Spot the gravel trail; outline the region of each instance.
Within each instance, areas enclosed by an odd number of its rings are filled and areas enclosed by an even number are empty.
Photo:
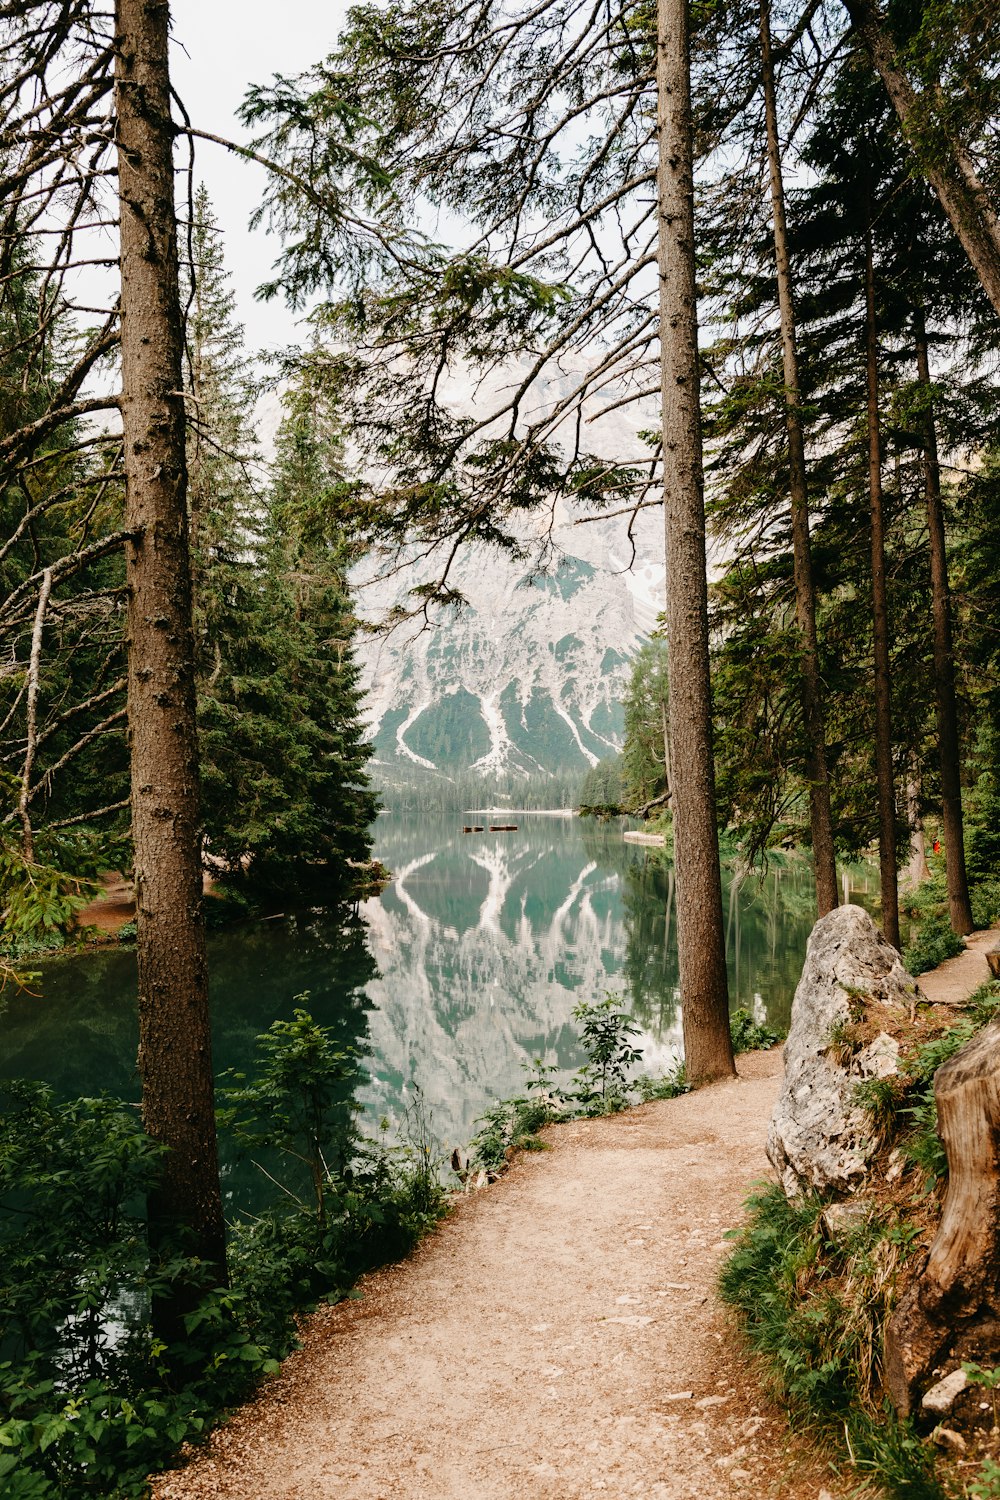
[[[742,1056],[739,1079],[605,1120],[566,1123],[547,1131],[551,1151],[520,1156],[500,1184],[468,1197],[407,1261],[364,1278],[361,1299],[322,1309],[308,1320],[303,1349],[286,1360],[281,1375],[213,1437],[187,1467],[156,1479],[155,1500],[555,1500],[641,1496],[651,1500],[710,1500],[716,1496],[830,1500],[844,1493],[831,1474],[790,1439],[784,1415],[763,1393],[713,1289],[726,1230],[739,1222],[748,1186],[770,1173],[763,1153],[767,1124],[780,1081],[780,1052]]]

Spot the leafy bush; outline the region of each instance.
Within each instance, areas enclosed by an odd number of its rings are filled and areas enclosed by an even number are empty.
[[[495,1176],[505,1169],[512,1155],[519,1150],[540,1148],[537,1132],[561,1113],[550,1099],[534,1099],[524,1096],[516,1096],[498,1102],[487,1109],[477,1122],[481,1127],[469,1142],[469,1167]]]
[[[744,1008],[740,1008],[730,1014],[730,1030],[734,1054],[750,1051],[769,1049],[784,1039],[782,1033],[764,1024],[756,1022],[752,1014]]]
[[[631,1039],[639,1032],[628,1014],[619,1008],[616,997],[609,993],[597,1004],[582,1002],[575,1007],[573,1015],[579,1026],[581,1043],[589,1060],[575,1075],[574,1097],[585,1114],[604,1114],[618,1112],[628,1104],[628,1075],[642,1056],[642,1051],[634,1046]]]
[[[990,876],[975,882],[970,887],[973,921],[977,929],[987,929],[1000,920],[1000,878]]]

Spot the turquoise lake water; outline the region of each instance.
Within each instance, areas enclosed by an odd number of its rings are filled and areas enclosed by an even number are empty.
[[[660,851],[624,842],[621,825],[519,813],[517,832],[463,835],[461,815],[429,820],[380,816],[374,852],[395,874],[384,894],[362,903],[355,917],[314,911],[214,933],[209,937],[216,1068],[246,1068],[251,1064],[255,1035],[300,1003],[366,1055],[369,1080],[362,1095],[370,1128],[383,1116],[395,1122],[419,1086],[432,1113],[433,1129],[447,1147],[466,1141],[486,1103],[521,1088],[523,1064],[538,1056],[569,1071],[581,1061],[571,1014],[577,1002],[619,993],[639,1026],[645,1071],[660,1071],[677,1057],[681,1038],[671,869]],[[2,1076],[44,1078],[65,1095],[107,1090],[137,1098],[134,957],[123,949],[54,960],[44,968],[40,994],[14,997],[3,1016]],[[772,868],[764,879],[724,877],[731,1002],[785,1026],[815,911],[809,865],[798,859]],[[852,899],[870,900],[867,872],[855,872]]]

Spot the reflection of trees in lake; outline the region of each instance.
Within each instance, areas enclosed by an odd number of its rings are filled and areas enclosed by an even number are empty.
[[[657,1033],[672,1027],[677,1020],[679,995],[676,938],[674,928],[674,867],[648,849],[642,851],[645,858],[630,862],[623,873],[622,897],[626,932],[626,954],[623,970],[628,998],[633,1012],[643,1025]]]
[[[811,872],[805,860],[773,858],[764,876],[723,868],[723,889],[731,1007],[745,1008],[781,1027],[787,1026],[791,1004],[816,910]],[[600,830],[583,831],[583,843],[598,863],[617,869],[621,877],[626,946],[623,974],[627,998],[636,1017],[651,1030],[660,1031],[676,1023],[678,973],[673,911],[674,897],[674,865],[665,850],[608,839]]]
[[[331,1027],[338,1046],[367,1050],[369,999],[364,988],[376,975],[363,922],[344,908],[229,929],[209,935],[214,1068],[217,1074],[229,1067],[245,1073],[252,1068],[256,1037],[277,1018],[290,1018],[299,993],[310,992],[304,1004],[320,1024]],[[38,993],[14,996],[4,1016],[5,1042],[1,1075],[45,1080],[62,1099],[106,1091],[127,1099],[138,1100],[135,954],[128,950],[111,949],[53,961],[45,966]],[[222,1167],[227,1190],[237,1189],[242,1202],[255,1169],[237,1162],[232,1150],[223,1150]]]

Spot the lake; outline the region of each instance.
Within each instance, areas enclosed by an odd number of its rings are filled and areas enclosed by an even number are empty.
[[[431,1111],[433,1129],[447,1147],[467,1141],[485,1104],[522,1087],[522,1065],[538,1056],[568,1071],[582,1062],[571,1013],[577,1002],[619,993],[640,1027],[645,1071],[660,1072],[677,1058],[680,1042],[672,870],[661,851],[624,842],[621,825],[539,814],[510,816],[517,832],[463,834],[461,814],[424,819],[385,814],[377,822],[375,853],[395,875],[388,888],[345,919],[322,911],[285,916],[209,934],[216,1067],[245,1069],[251,1064],[255,1036],[300,1002],[345,1042],[365,1049],[370,1082],[362,1092],[370,1129],[384,1116],[394,1125],[418,1085]],[[45,1078],[63,1095],[109,1091],[137,1098],[134,956],[114,949],[59,959],[45,966],[39,995],[12,998],[3,1017],[5,1043],[0,1076]],[[724,877],[731,1003],[785,1027],[815,911],[810,868],[804,859],[775,862],[764,879]],[[861,871],[853,899],[868,900]]]

